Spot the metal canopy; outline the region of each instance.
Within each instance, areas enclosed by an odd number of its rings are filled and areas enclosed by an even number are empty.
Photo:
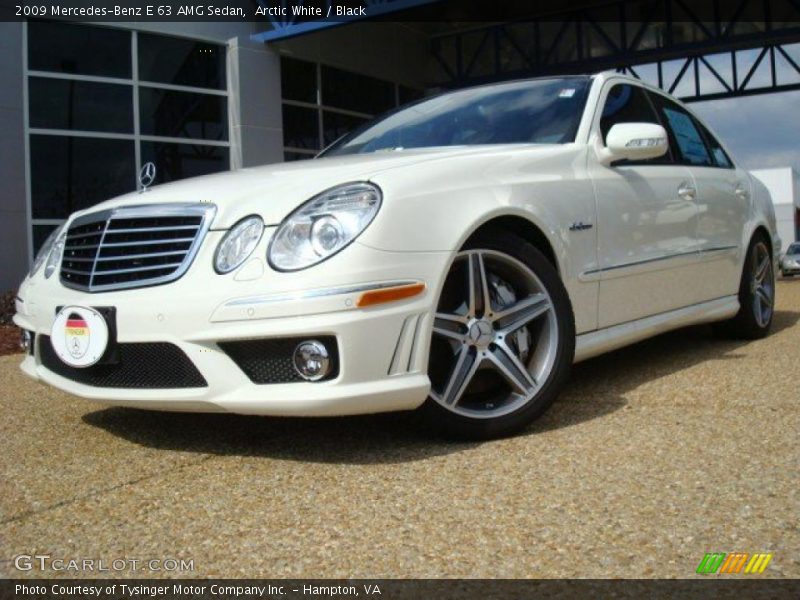
[[[479,26],[467,30],[431,37],[431,51],[438,67],[437,84],[447,87],[555,73],[583,73],[614,69],[642,78],[688,101],[703,100],[788,90],[800,89],[800,44],[800,20],[800,0],[749,0],[697,2],[686,0],[617,0],[612,2],[590,3],[580,8],[553,12],[544,17]]]

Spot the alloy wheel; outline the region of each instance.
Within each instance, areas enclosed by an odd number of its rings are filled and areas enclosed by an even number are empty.
[[[432,382],[431,397],[448,411],[473,418],[493,418],[516,411],[535,397],[552,371],[558,346],[558,329],[553,301],[545,286],[532,270],[515,258],[495,250],[478,249],[460,252],[456,257],[445,282],[434,322],[429,373]]]
[[[771,257],[769,251],[763,241],[754,245],[752,251],[752,271],[751,288],[754,314],[757,324],[763,328],[768,325],[772,316],[774,305],[774,276]]]

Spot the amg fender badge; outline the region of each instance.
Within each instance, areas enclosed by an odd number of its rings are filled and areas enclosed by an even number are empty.
[[[579,221],[571,224],[569,228],[570,231],[579,231],[591,229],[594,226],[590,223],[586,223]]]

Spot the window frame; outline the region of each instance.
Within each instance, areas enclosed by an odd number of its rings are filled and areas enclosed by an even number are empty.
[[[656,120],[656,124],[661,125],[667,133],[668,139],[668,149],[664,155],[655,159],[635,161],[623,160],[612,162],[612,167],[646,166],[653,167],[673,167],[681,164],[676,155],[672,131],[663,121],[657,108],[652,101],[649,88],[634,81],[620,78],[615,78],[605,82],[600,93],[594,119],[592,130],[597,137],[599,143],[605,148],[606,146],[604,137],[602,133],[601,123],[604,109],[609,94],[616,85],[628,85],[639,89],[643,94]]]
[[[701,168],[715,168],[729,170],[735,170],[737,167],[730,154],[714,135],[713,135],[706,125],[695,116],[692,111],[675,99],[660,91],[647,88],[649,89],[645,90],[651,95],[661,97],[661,101],[674,105],[679,111],[684,113],[688,116],[695,127],[699,135],[710,161],[710,164],[696,164],[684,159],[673,133],[672,129],[666,121],[663,125],[667,131],[670,139],[670,145],[674,142],[676,146],[676,163],[686,167]],[[708,140],[709,136],[715,141],[724,154],[730,164],[729,166],[719,165],[715,158]],[[660,120],[663,116],[654,102],[654,107]]]
[[[27,249],[29,265],[33,262],[35,251],[33,230],[35,226],[60,226],[66,219],[33,218],[31,148],[30,135],[45,135],[61,137],[80,137],[100,139],[130,140],[134,142],[135,164],[133,173],[138,174],[142,166],[142,142],[153,142],[227,147],[228,155],[227,168],[231,169],[234,163],[232,137],[233,125],[231,120],[230,91],[230,55],[228,45],[215,40],[205,39],[195,36],[176,36],[144,31],[140,33],[180,38],[218,45],[225,54],[224,89],[202,88],[149,81],[139,78],[138,30],[100,23],[82,24],[88,27],[122,30],[130,33],[130,45],[128,57],[131,63],[131,78],[77,74],[29,69],[29,20],[24,20],[22,30],[23,117],[26,195]],[[29,80],[33,77],[38,78],[125,85],[132,86],[133,131],[129,133],[122,133],[72,129],[38,128],[30,126],[30,97]],[[151,88],[182,92],[221,96],[225,99],[228,139],[224,141],[140,134],[140,88]]]

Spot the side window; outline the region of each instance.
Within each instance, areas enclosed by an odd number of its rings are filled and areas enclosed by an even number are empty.
[[[661,124],[643,88],[634,85],[624,84],[616,84],[609,91],[606,97],[600,121],[600,129],[604,145],[607,135],[614,124],[638,122]],[[664,156],[641,162],[645,164],[663,164],[672,162],[669,153]],[[621,161],[621,164],[630,164],[629,161]]]
[[[696,126],[704,136],[714,165],[721,168],[733,168],[733,163],[718,141],[711,132],[698,121],[694,118],[693,120]]]
[[[677,104],[658,94],[653,94],[652,96],[665,124],[676,144],[679,157],[682,163],[697,166],[714,166],[712,160],[701,133],[692,117]]]

